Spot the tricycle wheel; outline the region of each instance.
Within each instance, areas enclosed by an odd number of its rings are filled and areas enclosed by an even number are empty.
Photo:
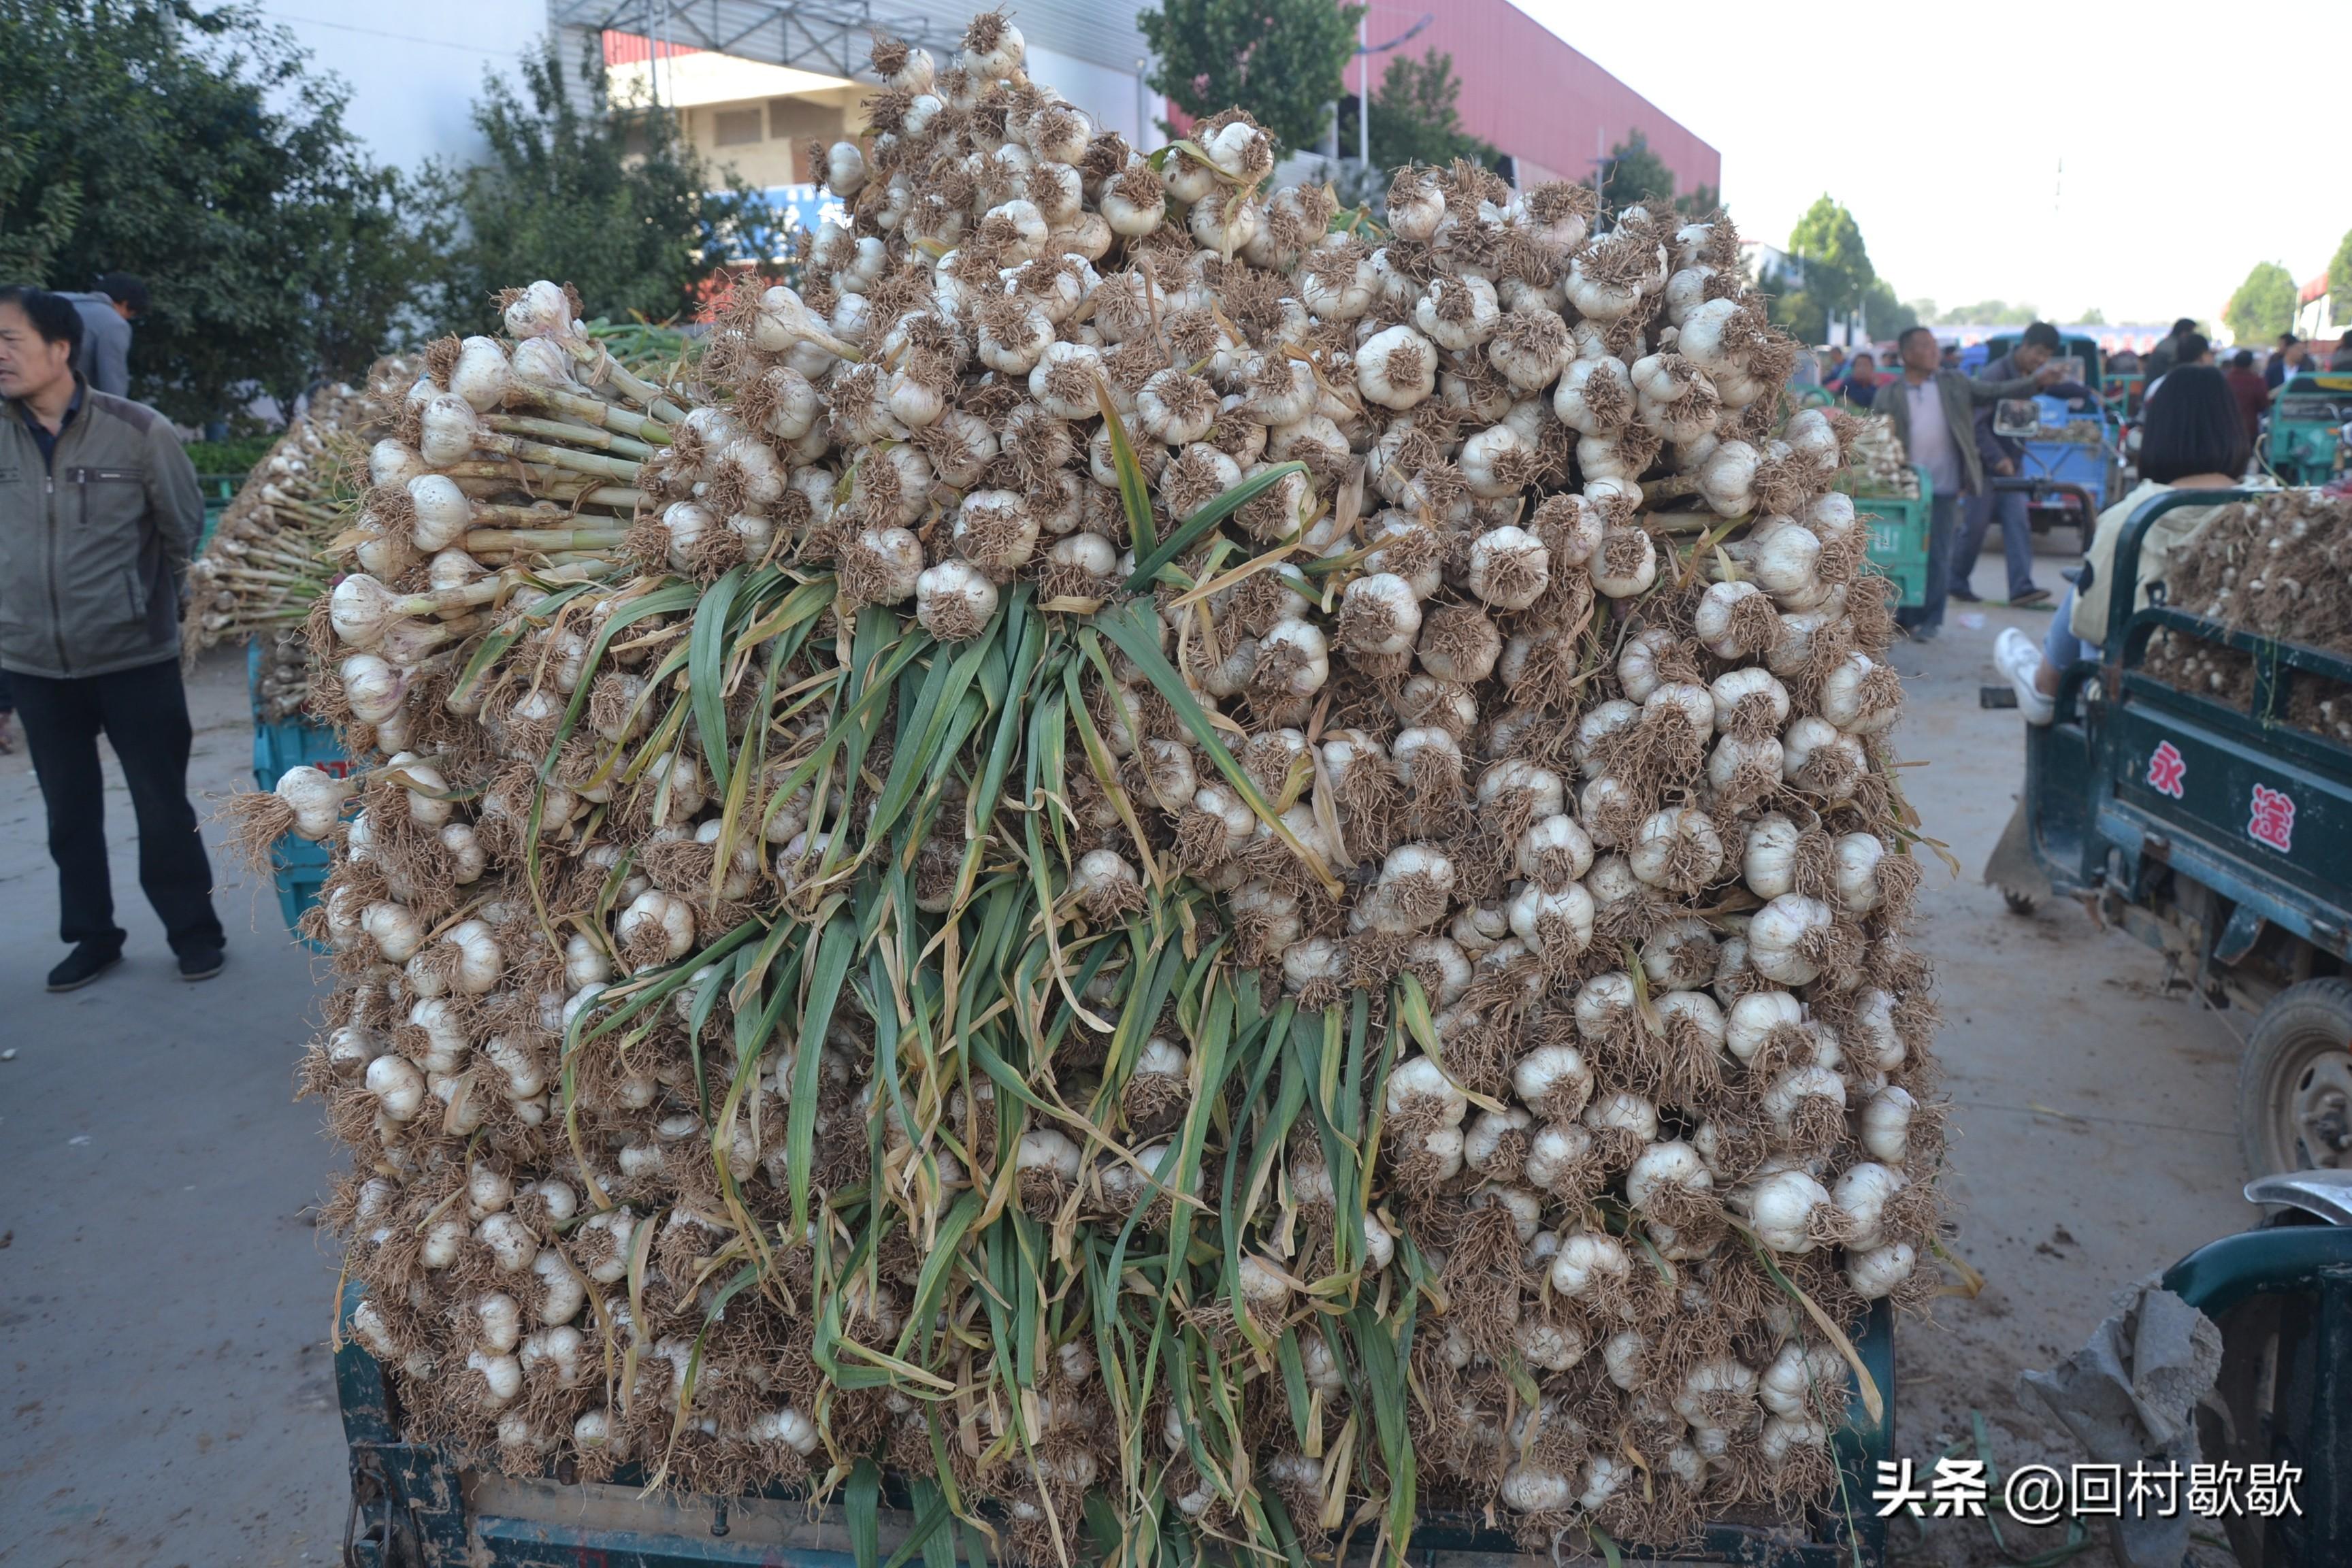
[[[2011,913],[2021,916],[2031,916],[2038,907],[2038,900],[2031,894],[2004,887],[2000,890],[2006,906]]]
[[[2248,1173],[2258,1175],[2304,1169],[2352,1167],[2352,983],[2330,977],[2296,984],[2276,995],[2258,1016],[2239,1068],[2238,1123]]]

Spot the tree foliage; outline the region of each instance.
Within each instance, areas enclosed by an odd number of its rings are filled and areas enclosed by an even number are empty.
[[[697,285],[727,262],[772,256],[776,217],[762,197],[706,166],[669,111],[651,105],[616,103],[606,98],[602,71],[583,67],[584,92],[576,95],[552,43],[520,62],[520,89],[489,74],[473,116],[488,151],[481,161],[461,168],[436,165],[425,179],[436,204],[435,237],[446,251],[426,289],[426,310],[439,326],[460,332],[482,331],[494,291],[537,277],[568,282],[579,292],[588,315],[667,321],[690,306]]]
[[[1716,187],[1702,184],[1685,194],[1676,194],[1676,177],[1664,160],[1649,146],[1645,133],[1634,130],[1626,141],[1613,145],[1603,166],[1600,189],[1604,203],[1612,209],[1642,203],[1670,202],[1676,211],[1692,217],[1705,216],[1720,207],[1719,193]]]
[[[313,72],[293,37],[243,3],[203,9],[186,0],[8,0],[0,5],[0,50],[7,86],[0,94],[0,273],[64,289],[86,289],[102,271],[131,271],[148,282],[152,301],[133,337],[133,394],[187,421],[212,418],[260,390],[288,401],[316,377],[361,371],[390,332],[419,262],[399,175],[372,165],[341,121],[346,95],[339,83]]]
[[[1898,334],[1925,319],[1914,309],[1900,300],[1892,286],[1883,278],[1875,278],[1864,290],[1861,310],[1870,336],[1874,339],[1885,339]]]
[[[2292,274],[2280,263],[2266,261],[2255,265],[2227,302],[2222,318],[2235,342],[2242,345],[2266,343],[2290,329],[2294,321],[2299,292]]]
[[[1772,302],[1772,320],[1803,342],[1819,342],[1826,339],[1829,324],[1874,305],[1894,306],[1896,300],[1890,286],[1874,300],[1873,287],[1878,280],[1858,224],[1851,211],[1824,193],[1801,217],[1789,238],[1791,270],[1777,281],[1782,289]],[[1873,310],[1868,323],[1874,332],[1880,326]]]
[[[1355,28],[1364,6],[1325,0],[1166,0],[1157,8],[1139,12],[1136,20],[1158,62],[1147,83],[1190,116],[1200,118],[1235,105],[1246,111],[1286,149],[1312,148],[1330,130],[1330,106],[1343,92],[1343,73],[1355,47]]]
[[[2347,231],[2331,259],[2326,273],[2327,284],[2338,319],[2352,320],[2352,231]]]
[[[1453,57],[1432,48],[1421,58],[1402,55],[1390,58],[1372,102],[1368,142],[1372,167],[1388,172],[1409,163],[1444,165],[1459,157],[1491,167],[1502,157],[1497,149],[1462,128],[1459,110],[1460,79],[1453,68]],[[1337,129],[1341,155],[1351,155],[1358,142],[1353,97],[1341,100]]]

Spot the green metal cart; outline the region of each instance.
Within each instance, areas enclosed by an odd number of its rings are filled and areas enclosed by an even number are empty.
[[[2241,1065],[2237,1116],[2246,1163],[2252,1175],[2301,1168],[2352,1168],[2352,749],[2288,721],[2290,698],[2299,681],[2334,682],[2352,693],[2352,661],[2319,649],[2247,633],[2160,603],[2135,610],[2131,593],[2114,593],[2103,656],[2062,671],[2054,723],[2027,727],[2025,794],[1985,876],[2022,913],[2053,891],[2082,899],[2167,954],[2177,973],[2212,1002],[2255,1015]],[[2175,688],[2144,668],[2150,637],[2168,628],[2237,651],[2250,659],[2253,679],[2243,705]],[[2136,583],[2141,540],[2150,522],[2176,506],[2249,499],[2251,492],[2173,491],[2145,502],[2126,523],[2112,567],[2116,584]]]

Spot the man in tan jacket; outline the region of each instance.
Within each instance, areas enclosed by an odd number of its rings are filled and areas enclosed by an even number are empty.
[[[47,809],[48,845],[58,873],[61,936],[73,950],[48,975],[53,992],[88,985],[118,962],[127,935],[114,921],[97,739],[102,731],[121,765],[137,818],[141,884],[164,926],[184,979],[207,980],[223,967],[225,937],[212,907],[210,866],[184,783],[193,734],[178,667],[180,595],[203,509],[192,466],[169,423],[147,406],[91,390],[72,368],[82,323],[71,301],[37,289],[0,288],[0,668],[7,671]]]
[[[1921,605],[1902,608],[1896,618],[1917,641],[1932,640],[1940,630],[1949,585],[1952,550],[1959,500],[1984,491],[1985,479],[1974,435],[1976,405],[2030,395],[2040,386],[2056,381],[2059,372],[2052,365],[2035,375],[1998,382],[1976,381],[1958,371],[1941,368],[1939,345],[1931,329],[1914,325],[1897,339],[1902,374],[1883,383],[1875,397],[1872,411],[1887,416],[1910,461],[1926,470],[1931,491],[1927,577]]]

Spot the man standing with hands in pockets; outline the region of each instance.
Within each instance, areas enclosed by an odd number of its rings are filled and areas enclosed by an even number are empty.
[[[7,671],[47,810],[48,846],[58,872],[60,935],[72,950],[47,975],[50,991],[79,989],[118,963],[127,934],[114,923],[97,738],[103,732],[122,767],[137,817],[141,884],[165,927],[183,979],[207,980],[223,968],[225,938],[211,904],[212,873],[184,782],[193,733],[178,667],[180,595],[203,509],[192,466],[170,424],[144,405],[93,390],[73,369],[83,324],[71,300],[34,288],[0,288],[0,668]]]

